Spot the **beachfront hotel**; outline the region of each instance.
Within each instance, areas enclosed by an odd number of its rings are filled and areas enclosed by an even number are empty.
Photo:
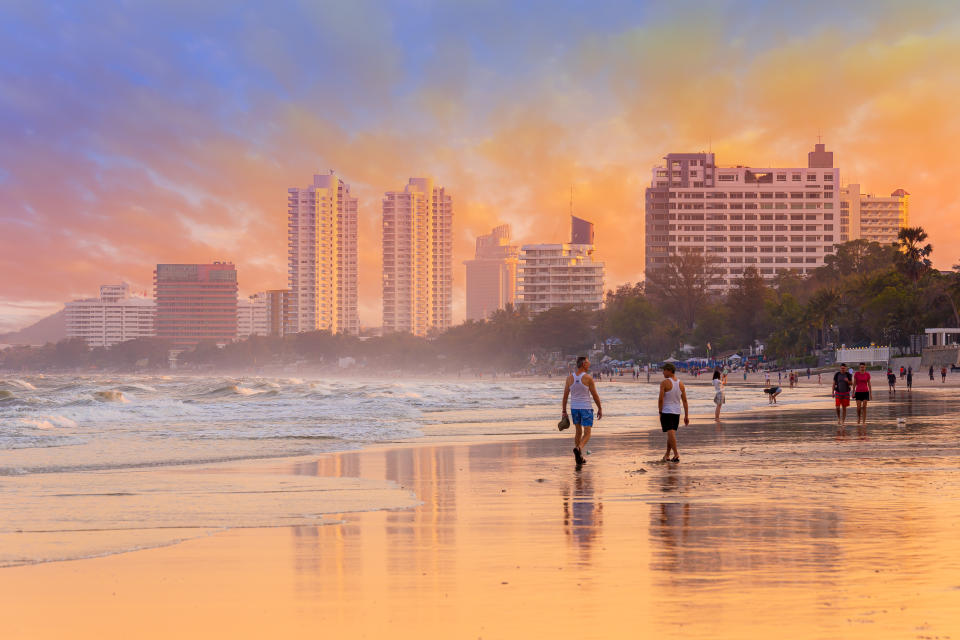
[[[214,262],[210,264],[158,264],[154,273],[156,316],[156,336],[170,340],[172,350],[181,350],[194,347],[201,341],[211,341],[222,344],[233,341],[237,334],[237,273],[233,264],[228,262]]]
[[[350,186],[332,172],[322,175],[314,175],[312,186],[288,189],[288,273],[290,294],[285,333],[293,333],[321,330],[355,335],[359,334],[358,295],[358,213],[357,198],[350,195]]]
[[[594,230],[591,222],[572,216],[570,243],[550,244],[529,244],[521,247],[518,268],[518,302],[525,305],[531,313],[538,313],[552,308],[569,305],[586,310],[597,310],[602,306],[604,290],[604,263],[594,261]]]
[[[466,271],[466,320],[482,320],[488,317],[495,311],[516,302],[516,283],[519,248],[510,244],[511,234],[510,224],[496,226],[490,233],[476,237],[475,259],[465,261]]]
[[[444,331],[452,325],[452,199],[443,187],[426,178],[411,178],[404,190],[387,192],[382,201],[382,330],[384,334],[398,332],[422,336],[431,331]]]
[[[121,342],[155,335],[155,302],[149,298],[131,295],[129,285],[125,283],[114,285],[110,284],[100,286],[100,297],[75,300],[65,304],[66,334],[68,338],[82,338],[90,348],[101,347],[110,347]]]
[[[699,253],[715,258],[723,277],[717,284],[720,290],[728,288],[750,267],[756,267],[764,278],[772,278],[778,273],[790,270],[806,275],[824,264],[824,259],[841,240],[839,170],[833,166],[833,153],[826,151],[824,144],[816,144],[814,151],[808,153],[808,167],[723,167],[716,165],[714,153],[671,153],[664,158],[665,162],[653,168],[651,184],[645,195],[646,268],[647,274],[667,263],[672,256],[687,252]]]
[[[897,242],[899,230],[909,225],[909,193],[901,188],[894,191],[888,196],[879,196],[861,193],[861,186],[854,183],[840,189],[840,241],[845,242],[850,240],[861,239],[877,242],[883,244],[893,244]]]

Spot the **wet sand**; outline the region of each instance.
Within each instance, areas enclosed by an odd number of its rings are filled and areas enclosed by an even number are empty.
[[[878,389],[865,430],[851,423],[840,433],[826,398],[822,409],[762,410],[727,419],[721,426],[704,419],[680,431],[680,464],[659,464],[664,437],[649,421],[607,436],[600,421],[587,466],[575,469],[568,435],[480,442],[424,442],[259,465],[265,472],[395,483],[423,502],[412,509],[327,515],[328,525],[235,529],[165,547],[101,558],[0,569],[0,638],[97,637],[267,637],[309,633],[328,637],[461,638],[555,637],[622,638],[960,638],[960,411],[960,393],[953,389],[923,390],[890,399]]]

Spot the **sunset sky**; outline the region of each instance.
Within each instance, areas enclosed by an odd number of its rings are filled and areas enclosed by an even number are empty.
[[[286,286],[286,188],[308,185],[314,172],[335,169],[360,197],[361,323],[380,325],[380,197],[385,190],[402,188],[410,176],[433,176],[454,195],[455,322],[464,319],[464,260],[472,256],[474,237],[509,221],[519,242],[556,242],[567,238],[569,187],[573,185],[575,214],[596,222],[597,254],[607,263],[607,288],[643,278],[643,196],[652,165],[668,152],[715,151],[719,165],[802,166],[820,131],[845,183],[858,181],[870,193],[887,194],[900,186],[911,193],[911,221],[930,232],[936,266],[947,269],[960,260],[960,205],[957,198],[960,149],[960,5],[954,2],[560,2],[464,1],[220,2],[214,0],[62,3],[12,0],[0,4],[0,331],[16,329],[60,308],[65,300],[94,295],[100,284],[124,280],[149,293],[155,263],[231,260],[238,266],[241,294]]]

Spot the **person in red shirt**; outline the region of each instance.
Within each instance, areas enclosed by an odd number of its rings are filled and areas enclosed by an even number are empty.
[[[859,365],[859,369],[854,375],[854,398],[856,402],[857,418],[857,424],[866,423],[867,407],[867,402],[872,399],[871,375],[866,371],[866,364],[861,362]]]

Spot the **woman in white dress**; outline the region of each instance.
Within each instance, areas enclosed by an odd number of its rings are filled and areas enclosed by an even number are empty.
[[[721,378],[721,374],[719,369],[715,369],[713,376],[712,383],[715,391],[714,400],[716,406],[715,413],[715,421],[720,423],[720,417],[721,407],[724,402],[724,396]]]

